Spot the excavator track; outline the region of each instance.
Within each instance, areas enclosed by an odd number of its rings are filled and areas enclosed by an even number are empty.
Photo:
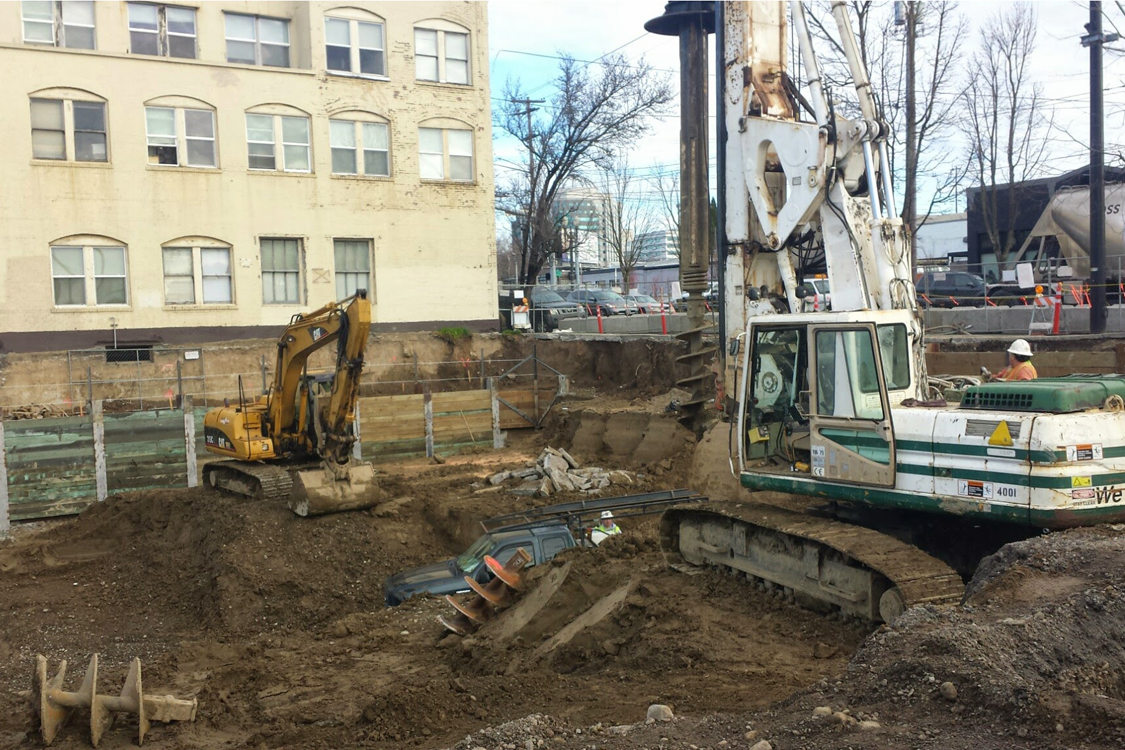
[[[293,478],[287,469],[275,465],[232,460],[210,462],[204,466],[204,479],[209,485],[218,489],[251,498],[272,501],[288,501],[293,485]]]
[[[662,549],[694,565],[712,565],[737,571],[782,588],[804,603],[835,608],[846,614],[875,622],[889,622],[908,607],[921,604],[944,605],[959,603],[965,591],[960,575],[943,562],[898,539],[867,528],[757,502],[713,502],[707,507],[676,507],[665,512],[661,524]]]

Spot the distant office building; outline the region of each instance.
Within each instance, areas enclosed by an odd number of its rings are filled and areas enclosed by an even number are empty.
[[[567,230],[576,232],[579,261],[585,266],[602,267],[611,265],[616,262],[611,248],[606,238],[606,228],[611,219],[613,209],[611,196],[605,193],[586,189],[571,189],[562,193],[556,202],[556,206],[562,217]]]
[[[679,240],[678,233],[670,230],[659,230],[640,234],[637,239],[640,244],[639,262],[643,264],[657,264],[671,262],[678,262],[679,256]]]
[[[0,88],[3,100],[0,203],[0,351],[82,348],[105,345],[113,331],[121,345],[190,342],[276,334],[293,316],[366,287],[372,300],[374,329],[429,328],[454,323],[481,328],[495,324],[497,306],[486,5],[460,2],[288,2],[220,1],[190,4],[69,1],[0,3]]]

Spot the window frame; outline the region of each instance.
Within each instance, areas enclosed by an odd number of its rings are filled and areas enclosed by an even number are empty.
[[[475,132],[472,127],[438,127],[423,125],[418,125],[419,179],[424,182],[441,182],[467,184],[474,184],[478,181],[476,177]],[[424,176],[422,166],[423,156],[434,156],[438,153],[434,151],[423,151],[423,138],[422,134],[423,130],[437,131],[441,134],[442,148],[441,158],[442,170],[442,177]],[[468,134],[471,152],[468,156],[470,160],[469,167],[469,175],[466,179],[451,177],[453,158],[465,158],[464,154],[452,154],[449,136],[450,132],[464,133]]]
[[[267,236],[263,235],[258,238],[259,244],[259,262],[262,284],[262,305],[301,305],[304,300],[304,251],[305,245],[304,238],[300,237],[277,235]],[[266,268],[265,261],[265,242],[294,242],[296,246],[296,269],[288,269]],[[274,276],[278,274],[295,274],[295,299],[266,299],[273,296],[276,289],[276,280]],[[274,282],[267,286],[267,273]]]
[[[388,68],[386,23],[382,20],[367,20],[326,13],[324,19],[325,69],[328,74],[380,80],[389,80]],[[349,66],[347,70],[330,67],[329,47],[342,48],[341,44],[330,44],[328,40],[328,26],[330,21],[346,23],[348,27],[348,54]],[[360,25],[379,27],[382,44],[381,48],[363,47],[360,34]],[[381,72],[375,73],[362,72],[362,54],[363,50],[378,51],[381,57]]]
[[[291,19],[264,15],[224,11],[224,39],[227,44],[225,58],[227,63],[282,68],[292,68],[292,37],[290,31]],[[285,31],[285,43],[262,42],[261,21],[273,21],[282,23]],[[227,25],[231,18],[251,19],[254,27],[254,38],[231,37]],[[230,47],[230,41],[241,43],[252,43],[254,47],[254,61],[236,60],[231,60]],[[262,44],[273,47],[284,47],[285,53],[285,65],[279,65],[263,62]]]
[[[91,20],[89,24],[73,22],[73,17],[68,24],[65,11],[68,7],[72,8],[77,7],[61,0],[41,0],[50,3],[51,11],[51,42],[40,39],[29,39],[27,33],[28,24],[47,25],[45,17],[28,17],[27,12],[29,3],[25,0],[21,0],[21,39],[23,43],[50,46],[61,48],[97,50],[96,7],[94,0],[70,0],[76,3],[83,3],[87,6]],[[90,46],[75,44],[67,44],[67,27],[90,29]]]
[[[32,113],[30,123],[30,131],[32,135],[32,160],[37,163],[98,164],[108,164],[110,160],[108,130],[108,103],[98,98],[79,98],[46,92],[38,92],[29,96],[29,108]],[[61,105],[62,115],[62,130],[35,127],[34,106],[36,102],[55,102]],[[35,131],[63,133],[63,155],[58,157],[35,155]],[[75,103],[86,105],[100,105],[103,130],[78,129],[74,112]],[[104,158],[100,159],[78,158],[78,133],[101,133]]]
[[[126,308],[130,306],[129,263],[127,246],[120,244],[100,244],[105,238],[93,238],[80,242],[56,242],[49,245],[49,259],[52,284],[52,305],[53,309]],[[82,274],[56,274],[55,262],[57,250],[79,250],[82,258]],[[60,303],[57,283],[59,279],[71,280],[82,279],[82,303]],[[103,272],[99,274],[97,270],[96,256],[98,251],[120,251],[122,270],[120,274]],[[124,300],[120,302],[112,301],[99,302],[98,282],[107,279],[121,279]]]
[[[460,86],[471,86],[473,73],[472,56],[472,40],[469,30],[458,30],[427,25],[423,23],[414,26],[415,81]],[[465,58],[451,58],[449,52],[450,47],[447,35],[451,35],[464,38],[465,50]],[[420,46],[418,42],[419,32],[434,34],[435,55],[419,53]],[[451,59],[464,63],[465,70],[464,81],[450,79],[448,62]],[[420,76],[419,63],[420,59],[433,60],[436,78]]]
[[[333,276],[336,292],[336,299],[344,299],[352,295],[359,289],[367,290],[369,299],[373,296],[370,291],[373,283],[373,240],[369,238],[345,237],[335,237],[333,241]],[[347,243],[354,246],[362,245],[364,251],[363,256],[366,263],[366,269],[361,271],[341,271],[339,255],[341,249],[349,249],[348,247],[341,248],[341,243]],[[366,278],[366,283],[361,286],[357,284],[349,290],[349,281],[356,281],[348,277],[358,277],[362,275]]]
[[[127,5],[127,30],[129,34],[129,53],[154,57],[166,57],[172,59],[198,59],[198,21],[197,8],[161,3],[129,1]],[[156,30],[138,28],[134,28],[132,16],[133,7],[153,7],[157,12]],[[191,13],[193,33],[189,34],[170,31],[167,15],[168,10],[172,10]],[[135,49],[133,33],[155,35],[157,42],[157,53],[139,52]],[[191,55],[187,56],[173,53],[170,38],[191,39]]]
[[[147,155],[147,167],[152,168],[199,169],[216,170],[220,168],[215,110],[210,108],[160,104],[145,104],[145,128]],[[154,135],[150,130],[149,110],[172,110],[173,131],[171,136],[162,133]],[[209,114],[211,127],[210,137],[187,134],[187,113],[188,112],[205,112]],[[207,142],[211,144],[212,164],[190,163],[189,142]],[[166,143],[153,143],[153,137],[161,139],[175,139],[176,163],[153,161],[153,148],[166,148],[170,145]]]
[[[235,306],[234,269],[231,246],[217,242],[201,242],[197,241],[184,242],[172,241],[161,246],[162,275],[164,302],[165,307],[188,308]],[[170,277],[168,270],[167,255],[169,251],[187,251],[190,255],[191,275],[182,273],[173,274],[171,278],[191,279],[192,300],[187,302],[176,302],[169,299],[168,281]],[[207,274],[205,270],[204,256],[207,251],[226,253],[227,271],[225,275]],[[226,280],[227,299],[211,301],[207,299],[207,281],[208,279],[220,278]]]
[[[282,172],[296,174],[310,174],[314,172],[311,150],[311,135],[312,125],[310,116],[304,114],[300,115],[249,111],[245,113],[247,151],[248,160],[247,165],[248,170],[254,172]],[[250,117],[270,118],[271,141],[250,140]],[[256,155],[251,153],[251,144],[263,145],[268,143],[272,149],[273,166],[269,168],[253,166],[251,159]],[[285,135],[285,122],[287,120],[304,120],[306,138],[304,142],[288,141]],[[288,149],[294,147],[304,147],[306,168],[298,169],[289,167]]]
[[[391,155],[391,134],[390,123],[379,119],[357,119],[337,116],[329,118],[329,135],[331,174],[335,177],[358,177],[378,179],[389,179],[393,173],[393,167]],[[368,148],[365,137],[367,125],[378,126],[384,128],[386,148]],[[335,144],[333,133],[333,124],[351,124],[353,145],[349,147]],[[337,171],[334,155],[337,150],[349,149],[354,160],[356,172]],[[386,164],[386,173],[367,172],[367,152],[385,154]]]

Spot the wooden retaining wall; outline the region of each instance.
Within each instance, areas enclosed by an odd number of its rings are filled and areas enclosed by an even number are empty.
[[[104,414],[99,400],[88,415],[0,422],[0,536],[6,535],[10,520],[29,520],[77,513],[114,492],[197,486],[200,465],[217,458],[206,452],[203,442],[203,420],[207,408],[193,408],[189,397],[181,409],[155,409],[126,413]],[[359,457],[372,461],[409,455],[428,455],[469,445],[503,447],[503,430],[535,427],[565,389],[565,379],[561,390],[487,389],[360,398],[358,405]]]

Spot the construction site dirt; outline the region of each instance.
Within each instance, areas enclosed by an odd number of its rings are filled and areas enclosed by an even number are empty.
[[[665,410],[675,396],[653,387],[632,391],[615,386],[613,394],[580,388],[546,430],[511,433],[506,449],[379,465],[381,503],[368,510],[301,520],[281,506],[233,499],[207,489],[144,492],[112,497],[75,518],[15,526],[0,555],[0,748],[42,745],[27,711],[35,654],[70,661],[74,690],[91,653],[100,653],[102,691],[116,692],[132,659],[142,659],[146,690],[199,700],[193,723],[154,724],[144,743],[155,748],[416,748],[420,749],[629,748],[1106,748],[1125,745],[1125,529],[1100,527],[1043,535],[1004,547],[980,566],[960,607],[912,609],[888,626],[873,626],[807,610],[738,576],[673,568],[659,548],[657,518],[631,519],[624,532],[596,549],[572,549],[530,572],[528,585],[566,570],[547,608],[517,628],[499,618],[465,639],[447,633],[437,619],[453,611],[443,599],[425,596],[385,608],[381,583],[392,572],[457,554],[478,532],[483,518],[546,502],[479,485],[497,471],[528,464],[546,444],[568,449],[580,461],[629,470],[639,491],[688,486],[715,495],[732,492],[722,427],[699,444]],[[123,749],[136,743],[136,720],[123,714],[98,747]],[[89,747],[88,732],[78,714],[51,746]],[[645,722],[650,704],[670,706],[672,720]]]

